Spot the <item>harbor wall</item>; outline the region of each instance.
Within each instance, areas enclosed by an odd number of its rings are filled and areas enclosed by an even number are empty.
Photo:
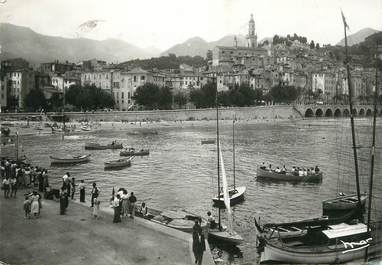
[[[104,112],[69,112],[64,114],[69,118],[70,121],[80,121],[84,120],[93,121],[112,121],[116,122],[121,121],[129,122],[144,121],[173,121],[212,120],[216,120],[216,109],[212,108],[208,109],[193,109],[171,110],[138,111],[132,111],[124,112],[120,111]],[[219,119],[224,120],[231,120],[235,117],[240,120],[254,120],[285,119],[292,119],[301,118],[301,114],[291,105],[276,105],[271,106],[244,107],[230,108],[219,108]],[[32,116],[40,116],[40,113],[0,113],[0,120],[24,120]],[[53,117],[58,114],[52,113],[47,113],[47,117]]]

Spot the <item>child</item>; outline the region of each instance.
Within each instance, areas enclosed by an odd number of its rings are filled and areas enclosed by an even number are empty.
[[[31,205],[31,201],[30,201],[28,196],[25,196],[25,199],[23,204],[24,206],[25,216],[26,220],[28,218],[30,218]]]
[[[98,219],[98,214],[100,206],[100,200],[99,202],[98,198],[94,198],[94,202],[93,213],[94,218]]]

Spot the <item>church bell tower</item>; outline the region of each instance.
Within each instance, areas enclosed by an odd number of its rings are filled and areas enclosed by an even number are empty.
[[[257,46],[257,36],[255,32],[255,23],[253,18],[253,14],[251,14],[251,17],[249,23],[248,33],[247,37],[248,41],[248,46],[251,48],[256,48]]]

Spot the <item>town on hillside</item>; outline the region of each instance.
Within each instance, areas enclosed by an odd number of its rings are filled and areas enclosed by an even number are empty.
[[[2,111],[28,111],[45,110],[56,111],[63,107],[63,95],[67,92],[66,105],[86,107],[86,102],[75,102],[80,97],[89,97],[89,93],[99,95],[104,100],[94,100],[101,103],[87,106],[94,109],[106,108],[122,111],[141,109],[143,107],[154,109],[208,107],[214,104],[214,100],[204,104],[197,101],[203,98],[203,88],[208,84],[216,84],[209,89],[217,89],[222,105],[233,106],[243,106],[261,104],[289,103],[338,104],[347,103],[348,94],[346,69],[340,47],[327,45],[322,46],[296,34],[284,38],[275,35],[272,41],[267,40],[259,44],[254,18],[252,14],[248,23],[247,46],[238,46],[236,36],[232,41],[232,46],[217,46],[207,52],[206,59],[199,57],[183,59],[172,54],[158,58],[143,60],[134,60],[118,64],[95,59],[88,60],[77,63],[55,61],[43,63],[38,67],[31,67],[30,63],[21,57],[1,61],[0,74],[0,104]],[[375,85],[375,69],[371,63],[357,63],[357,55],[353,55],[351,78],[353,101],[358,104],[370,103]],[[88,89],[86,94],[69,90],[74,87]],[[243,101],[233,99],[239,93],[249,100]],[[147,93],[156,95],[149,102]],[[92,89],[96,89],[98,93],[91,93]],[[155,103],[163,100],[163,104]],[[147,90],[139,89],[146,86]],[[156,89],[154,93],[149,89]]]

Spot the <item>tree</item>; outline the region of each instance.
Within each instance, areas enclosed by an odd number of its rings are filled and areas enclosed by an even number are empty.
[[[271,88],[270,94],[274,101],[277,102],[289,102],[293,101],[297,99],[301,92],[298,88],[297,90],[294,86],[285,86],[279,85]]]
[[[191,102],[193,102],[197,108],[204,108],[211,107],[215,106],[216,92],[216,83],[210,82],[206,83],[201,89],[192,89],[190,92],[190,98]]]
[[[168,87],[161,87],[159,91],[159,96],[158,103],[159,109],[171,109],[172,101],[172,92],[170,88]]]
[[[150,83],[147,83],[142,86],[138,87],[133,97],[133,98],[137,104],[145,106],[151,109],[156,109],[158,106],[158,104],[160,96],[160,90],[158,86],[154,84]]]
[[[113,98],[111,94],[99,88],[94,85],[89,86],[88,84],[83,87],[74,85],[69,88],[66,92],[65,97],[66,103],[74,106],[78,109],[87,110],[93,110],[101,108],[107,108],[114,107],[115,103]]]
[[[179,106],[181,107],[182,106],[186,104],[187,104],[188,100],[188,98],[186,94],[181,92],[179,92],[174,95],[174,103],[175,103]]]
[[[309,47],[310,45],[310,49],[314,49],[315,48],[315,44],[313,40],[311,41]]]
[[[26,96],[24,100],[25,107],[30,111],[35,111],[43,109],[47,110],[47,101],[45,97],[43,92],[39,89],[32,89]]]

